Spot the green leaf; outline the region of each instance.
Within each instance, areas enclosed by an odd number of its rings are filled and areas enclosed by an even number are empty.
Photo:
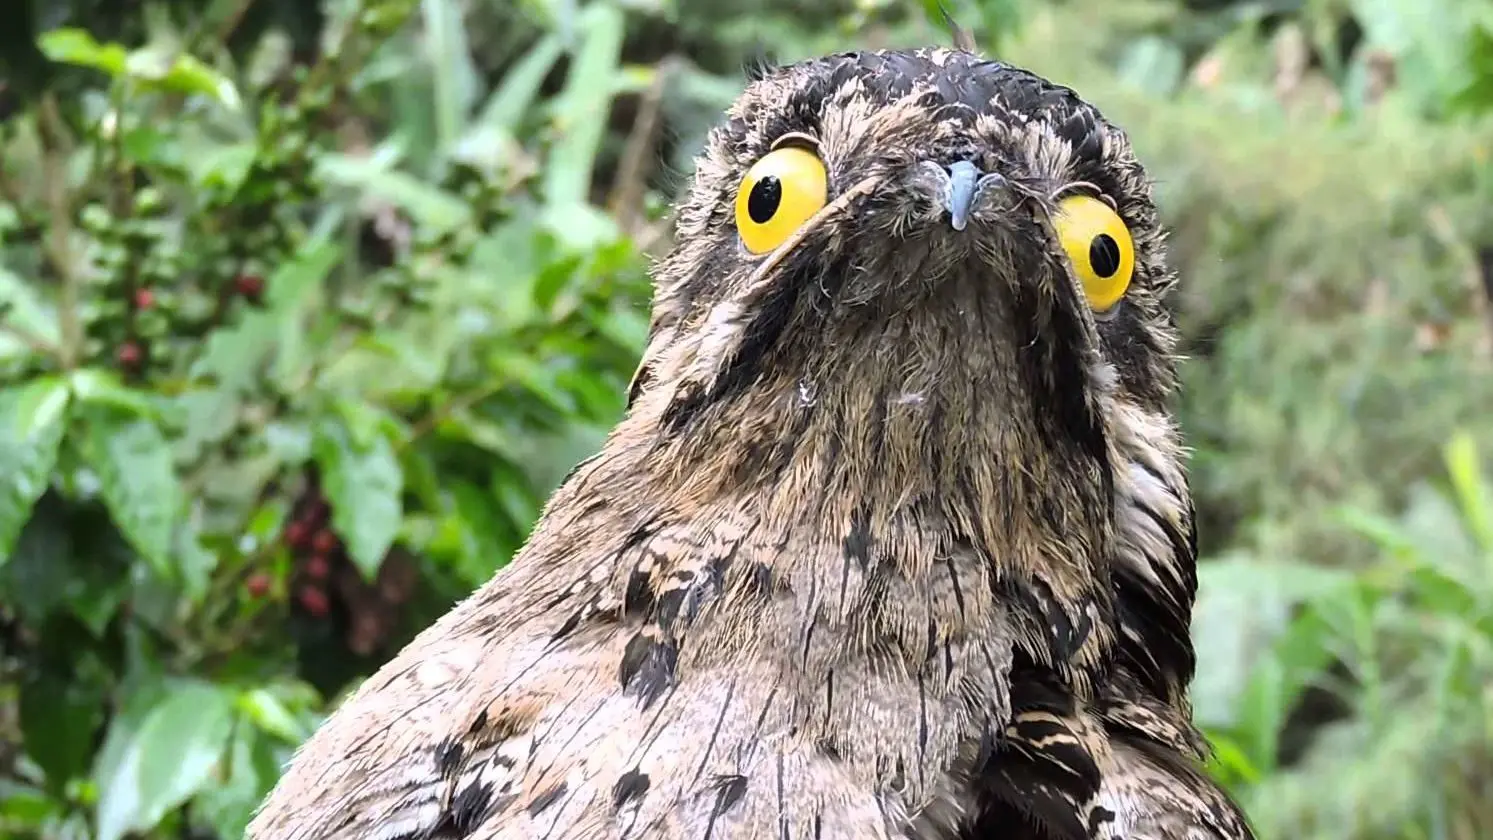
[[[47,795],[44,791],[29,785],[19,783],[0,778],[0,827],[18,824],[35,827],[61,814],[63,802]]]
[[[463,24],[462,10],[451,0],[422,0],[421,5],[428,56],[433,72],[434,101],[439,147],[442,151],[449,149],[459,139],[477,92],[478,82]]]
[[[10,324],[53,346],[59,344],[59,331],[55,314],[37,293],[36,288],[8,269],[0,265],[0,320]],[[30,351],[26,346],[7,334],[0,334],[0,358]]]
[[[125,74],[128,52],[124,47],[115,43],[101,44],[86,30],[71,27],[56,29],[42,34],[38,40],[41,51],[52,61],[96,69],[117,77]]]
[[[30,672],[20,691],[20,721],[26,752],[43,770],[52,789],[62,791],[66,782],[85,774],[92,754],[95,736],[104,719],[105,694],[102,686],[75,673],[60,674],[55,672]]]
[[[259,151],[257,145],[251,142],[236,143],[212,146],[200,154],[187,156],[184,162],[191,172],[195,183],[199,186],[219,189],[226,193],[235,192],[242,186],[253,166]]]
[[[244,713],[258,728],[291,744],[298,744],[310,734],[302,723],[275,693],[260,687],[245,692],[238,698],[238,706]]]
[[[69,396],[66,384],[54,377],[45,377],[22,387],[0,391],[0,476],[5,476],[0,482],[0,567],[7,562],[23,527],[30,518],[33,507],[49,485],[57,460],[66,424],[65,419]]]
[[[279,775],[280,767],[269,741],[254,728],[240,723],[234,729],[228,752],[226,780],[203,788],[194,800],[192,808],[194,815],[199,815],[216,829],[218,836],[224,838],[241,838],[258,805]]]
[[[234,696],[210,684],[196,680],[172,682],[159,701],[137,720],[123,715],[114,719],[108,739],[117,743],[105,752],[116,759],[111,766],[100,767],[97,779],[102,791],[97,808],[98,840],[119,840],[129,833],[145,831],[155,826],[169,811],[212,785],[234,727]]]
[[[106,369],[92,368],[83,368],[72,372],[68,381],[74,395],[80,402],[117,408],[139,415],[152,416],[158,414],[148,392],[132,388],[122,382],[116,373]]]
[[[130,53],[125,62],[125,69],[132,78],[150,88],[184,94],[203,94],[234,110],[242,108],[242,100],[235,86],[229,79],[191,55],[177,53],[158,45],[150,45]]]
[[[1472,536],[1486,553],[1493,556],[1493,491],[1483,470],[1476,444],[1471,435],[1464,431],[1455,434],[1445,447],[1444,458],[1462,515]]]
[[[1208,761],[1210,773],[1216,777],[1228,780],[1232,779],[1247,783],[1253,783],[1261,777],[1261,772],[1251,761],[1244,749],[1230,737],[1221,733],[1209,733],[1208,739],[1213,752]]]
[[[0,600],[10,602],[24,623],[40,627],[56,613],[66,611],[98,638],[128,593],[130,565],[137,555],[125,542],[106,511],[96,504],[80,508],[67,504],[58,493],[43,495],[14,545],[10,562],[0,569]]]
[[[1276,664],[1276,646],[1293,631],[1293,612],[1301,602],[1325,598],[1353,583],[1351,574],[1298,564],[1263,562],[1241,554],[1200,564],[1198,598],[1193,612],[1192,629],[1197,649],[1210,652],[1200,660],[1193,688],[1195,719],[1202,725],[1222,729],[1236,728],[1251,711],[1245,707],[1245,687]]]
[[[331,183],[359,190],[366,194],[391,203],[410,214],[417,222],[435,232],[447,232],[470,223],[472,214],[470,206],[459,198],[407,173],[392,169],[390,162],[377,156],[359,157],[328,153],[318,160],[318,176]]]
[[[585,36],[568,74],[566,85],[557,102],[554,120],[558,136],[545,167],[544,195],[553,203],[565,205],[580,204],[588,200],[594,163],[606,130],[606,115],[610,109],[614,78],[618,70],[625,23],[621,9],[608,3],[595,2],[589,5],[581,15]]]
[[[477,121],[485,126],[500,129],[510,134],[517,134],[520,122],[541,89],[544,79],[563,52],[563,44],[558,34],[550,33],[538,41],[510,68],[503,74],[501,82],[484,107]]]
[[[401,527],[403,476],[393,445],[384,434],[360,434],[344,419],[328,419],[319,426],[312,447],[312,456],[320,469],[323,490],[332,508],[332,526],[345,543],[349,555],[362,574],[370,580],[374,577]]]
[[[97,474],[103,498],[118,527],[135,549],[158,574],[169,580],[175,577],[170,563],[175,520],[181,507],[182,494],[174,469],[169,445],[153,421],[140,417],[132,417],[116,411],[94,410],[86,414],[79,447],[85,463]]]
[[[216,380],[222,390],[247,391],[252,389],[268,358],[274,355],[273,378],[284,386],[307,362],[305,331],[300,314],[309,307],[328,275],[343,257],[343,251],[336,243],[323,239],[312,239],[300,246],[293,258],[282,262],[268,280],[264,309],[246,313],[238,324],[216,330],[208,337],[205,350],[193,366],[193,375]]]

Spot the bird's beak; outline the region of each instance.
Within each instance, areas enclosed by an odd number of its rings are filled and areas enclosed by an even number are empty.
[[[994,173],[984,173],[972,163],[968,161],[959,161],[947,168],[947,181],[945,187],[944,201],[950,215],[950,223],[954,230],[963,231],[966,227],[971,213],[985,188],[993,183],[1004,183],[1005,179],[1001,175]]]

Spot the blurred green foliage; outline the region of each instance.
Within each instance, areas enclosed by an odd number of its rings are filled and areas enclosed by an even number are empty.
[[[646,328],[646,259],[669,245],[667,206],[708,126],[741,87],[743,65],[849,48],[949,42],[939,3],[872,0],[805,6],[780,0],[386,0],[158,2],[20,3],[0,77],[0,836],[52,838],[236,837],[294,746],[359,678],[510,558],[554,486],[614,422]],[[1177,304],[1188,357],[1180,412],[1190,440],[1205,559],[1197,616],[1196,716],[1217,747],[1213,770],[1243,798],[1263,837],[1471,840],[1493,833],[1493,481],[1478,457],[1493,437],[1493,0],[945,0],[987,51],[1075,86],[1129,130],[1155,175],[1185,285]]]

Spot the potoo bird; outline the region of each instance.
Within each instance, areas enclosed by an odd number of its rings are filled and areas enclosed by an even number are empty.
[[[1188,626],[1196,587],[1193,513],[1177,428],[1169,412],[1176,337],[1163,299],[1174,284],[1147,176],[1124,133],[1069,88],[959,49],[846,53],[771,70],[751,83],[710,136],[677,212],[676,246],[657,266],[650,336],[629,395],[628,410],[601,448],[555,491],[527,544],[509,565],[368,679],[301,749],[247,832],[258,840],[469,838],[878,840],[1247,840],[1245,818],[1199,768],[1205,745],[1191,724],[1187,689],[1195,664]]]

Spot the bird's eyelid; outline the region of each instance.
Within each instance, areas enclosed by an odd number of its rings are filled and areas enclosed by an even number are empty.
[[[801,147],[818,154],[819,150],[819,140],[812,135],[800,132],[788,132],[775,139],[768,150],[773,151],[785,147]]]
[[[1054,202],[1067,195],[1076,193],[1090,196],[1103,202],[1118,214],[1118,206],[1116,201],[1099,187],[1091,182],[1079,181],[1072,181],[1064,184],[1053,191],[1049,196],[1049,200]]]

